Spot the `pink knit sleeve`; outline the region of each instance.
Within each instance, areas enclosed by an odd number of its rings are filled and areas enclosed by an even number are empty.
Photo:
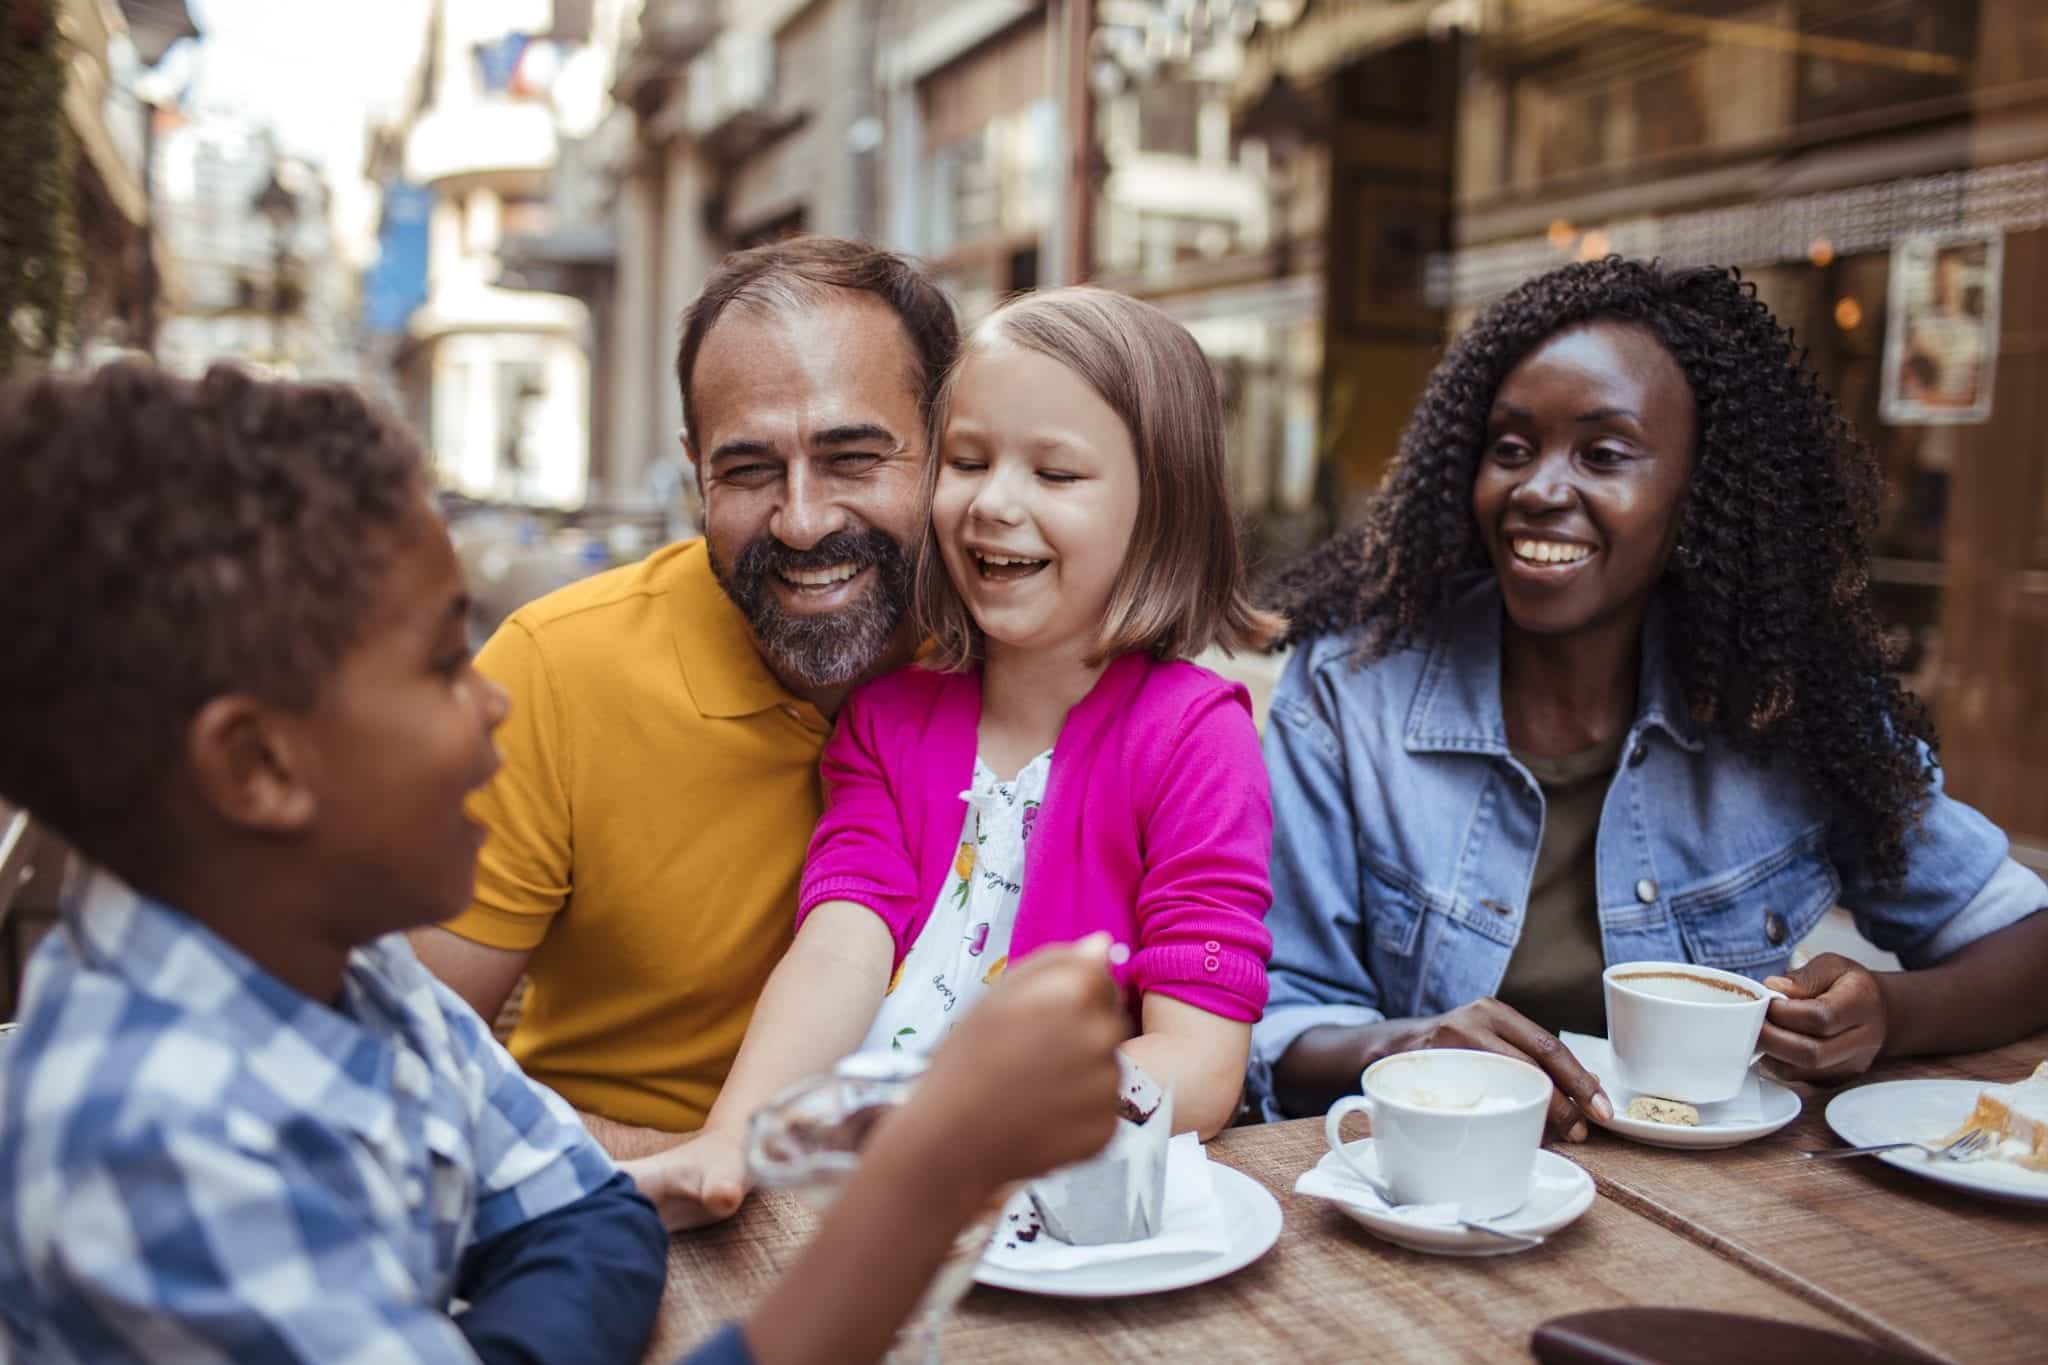
[[[1154,991],[1229,1019],[1251,1022],[1260,1019],[1267,996],[1266,968],[1273,940],[1263,921],[1271,902],[1269,863],[1272,833],[1270,795],[1257,734],[1242,687],[1215,687],[1197,698],[1184,717],[1178,742],[1164,756],[1145,813],[1146,868],[1138,895],[1139,945],[1130,965],[1130,981],[1141,992]]]
[[[800,889],[796,923],[798,928],[816,906],[829,900],[846,900],[865,906],[883,920],[896,944],[896,961],[906,954],[916,916],[917,883],[897,788],[886,766],[883,738],[888,709],[862,688],[849,697],[822,752],[823,813],[810,843]]]

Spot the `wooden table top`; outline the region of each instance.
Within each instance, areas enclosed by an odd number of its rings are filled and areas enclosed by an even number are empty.
[[[1224,1280],[1174,1293],[1110,1301],[1061,1300],[978,1288],[958,1307],[943,1342],[950,1363],[1057,1359],[1069,1363],[1197,1358],[1209,1361],[1527,1359],[1530,1335],[1541,1322],[1572,1312],[1620,1306],[1682,1306],[1752,1314],[1904,1343],[1963,1362],[2039,1359],[2048,1336],[2048,1213],[1977,1200],[1872,1162],[1804,1163],[1800,1148],[1830,1145],[1819,1094],[1781,1134],[1729,1151],[1690,1154],[1652,1149],[1599,1133],[1585,1145],[1555,1147],[1593,1173],[1601,1195],[1581,1220],[1529,1253],[1469,1260],[1421,1255],[1378,1241],[1327,1204],[1292,1194],[1293,1182],[1324,1150],[1319,1119],[1229,1130],[1209,1146],[1211,1157],[1248,1173],[1278,1197],[1286,1220],[1278,1243],[1262,1260]],[[810,1213],[786,1195],[756,1195],[730,1223],[672,1240],[667,1298],[648,1362],[668,1362],[723,1322],[742,1316],[803,1247],[814,1225]],[[1945,1075],[2012,1079],[2048,1052],[2048,1037],[1977,1057],[1883,1067],[1871,1079]]]
[[[1807,1092],[1801,1117],[1772,1137],[1719,1153],[1686,1153],[1652,1148],[1601,1133],[1579,1148],[1560,1148],[1592,1173],[1602,1196],[1754,1271],[1763,1279],[1853,1323],[1867,1334],[1962,1362],[2048,1360],[2048,1209],[1995,1202],[1934,1184],[1873,1159],[1813,1163],[1799,1157],[1800,1150],[1840,1146],[1823,1117],[1835,1090]],[[1936,1078],[2007,1082],[2020,1079],[2048,1054],[2048,1034],[1989,1053],[1880,1066],[1865,1081]]]

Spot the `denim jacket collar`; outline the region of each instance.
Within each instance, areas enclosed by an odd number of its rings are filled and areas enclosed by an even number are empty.
[[[1456,588],[1430,637],[1429,654],[1409,710],[1403,744],[1409,752],[1468,752],[1510,756],[1499,685],[1503,610],[1497,579],[1489,574]],[[1664,659],[1668,609],[1662,597],[1653,602],[1644,630],[1637,720],[1631,730],[1631,742],[1648,728],[1662,729],[1676,744],[1694,753],[1704,750],[1704,741],[1690,717]]]

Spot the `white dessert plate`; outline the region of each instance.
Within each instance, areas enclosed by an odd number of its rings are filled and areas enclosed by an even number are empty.
[[[1824,1111],[1828,1126],[1849,1146],[1863,1146],[1895,1141],[1942,1142],[1962,1126],[1990,1081],[1925,1079],[1873,1083],[1836,1094]],[[2048,1173],[2031,1171],[2009,1160],[1989,1158],[1954,1163],[1908,1149],[1853,1160],[1878,1160],[1921,1177],[1990,1198],[2038,1206],[2048,1206]]]
[[[1700,1125],[1667,1124],[1627,1117],[1625,1109],[1633,1094],[1620,1085],[1605,1039],[1568,1035],[1563,1039],[1579,1061],[1598,1076],[1616,1110],[1614,1118],[1601,1126],[1614,1133],[1646,1145],[1679,1150],[1715,1150],[1741,1145],[1778,1131],[1797,1118],[1803,1108],[1799,1094],[1758,1071],[1756,1076],[1758,1109],[1755,1118],[1717,1121],[1705,1114]]]
[[[1171,1254],[1053,1271],[1022,1271],[981,1261],[975,1279],[982,1285],[1025,1293],[1074,1298],[1115,1298],[1165,1292],[1205,1283],[1231,1274],[1255,1261],[1274,1245],[1282,1226],[1282,1213],[1277,1199],[1255,1179],[1218,1161],[1208,1164],[1214,1192],[1230,1230],[1229,1246],[1220,1252]]]
[[[1312,1197],[1323,1198],[1376,1236],[1412,1251],[1460,1257],[1503,1256],[1535,1248],[1459,1225],[1424,1221],[1392,1211],[1373,1192],[1362,1187],[1333,1153],[1325,1153],[1317,1168],[1356,1191],[1356,1198],[1340,1198],[1311,1191]],[[1487,1225],[1520,1237],[1546,1238],[1574,1222],[1592,1205],[1596,1194],[1593,1178],[1576,1164],[1548,1150],[1538,1150],[1530,1198],[1511,1214],[1489,1220]],[[1369,1174],[1379,1174],[1371,1138],[1346,1143],[1346,1152]]]

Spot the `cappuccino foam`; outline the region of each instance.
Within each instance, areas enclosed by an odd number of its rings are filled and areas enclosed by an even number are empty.
[[[1759,988],[1741,986],[1723,980],[1678,971],[1652,971],[1616,974],[1614,981],[1642,994],[1690,1003],[1713,1004],[1753,1004],[1765,997]]]
[[[1518,1102],[1507,1097],[1455,1095],[1424,1088],[1389,1088],[1379,1091],[1384,1098],[1414,1108],[1477,1115],[1504,1112],[1518,1107]]]

